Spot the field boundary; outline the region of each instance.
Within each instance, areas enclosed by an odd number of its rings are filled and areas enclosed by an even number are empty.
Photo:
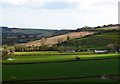
[[[40,82],[45,81],[58,80],[68,80],[72,79],[70,80],[75,79],[79,79],[92,78],[102,78],[100,77],[104,74],[100,75],[90,76],[84,76],[70,77],[61,77],[57,78],[59,77],[54,78],[50,78],[42,79],[36,79],[22,80],[11,80],[3,81],[4,83],[8,83],[21,82],[35,82],[40,81],[38,82],[42,81]],[[109,75],[105,75],[106,77],[116,81],[119,81],[117,80],[116,80],[110,77],[113,76],[120,76],[120,74],[116,74],[116,75],[111,74]],[[93,82],[94,82],[94,81],[93,80]]]

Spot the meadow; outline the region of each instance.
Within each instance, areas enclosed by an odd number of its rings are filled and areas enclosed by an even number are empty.
[[[28,81],[32,80],[36,80],[40,79],[38,80],[44,79],[44,81],[46,81],[45,79],[54,78],[52,79],[56,78],[73,77],[81,77],[94,76],[99,75],[97,76],[108,75],[117,75],[118,73],[118,67],[117,69],[118,64],[118,60],[116,59],[112,59],[108,60],[101,60],[85,61],[74,62],[60,63],[44,64],[27,64],[21,65],[23,64],[19,65],[3,65],[3,78],[4,82],[6,80],[30,80]],[[22,73],[24,74],[21,74]]]
[[[23,81],[40,82],[76,82],[95,82],[93,81],[100,82],[113,82],[117,81],[110,78],[105,79],[101,79],[101,76],[104,75],[118,75],[118,53],[100,54],[95,54],[91,52],[81,52],[71,53],[65,52],[49,51],[43,52],[16,52],[11,58],[16,59],[14,60],[4,60],[3,63],[3,69],[2,67],[3,73],[3,81]],[[78,61],[70,61],[66,62],[68,60],[75,60],[75,58],[76,56],[82,58]],[[109,59],[103,59],[105,58],[111,58]],[[99,60],[93,60],[95,59],[101,59]],[[26,64],[28,63],[33,63],[31,64]],[[48,62],[49,63],[44,63],[44,62]],[[94,77],[89,77],[89,76],[93,76]],[[18,64],[13,64],[16,63]],[[38,64],[33,64],[36,63]],[[63,60],[64,62],[62,62]],[[70,81],[69,79],[70,77]],[[65,78],[67,79],[64,79]]]
[[[76,60],[76,57],[78,57],[82,60],[89,59],[98,59],[109,58],[118,57],[118,53],[101,54],[95,54],[92,52],[77,52],[71,53],[73,52],[69,53],[71,52],[67,53],[69,52],[64,52],[50,51],[45,51],[41,52],[14,52],[16,53],[12,56],[10,57],[15,60],[3,60],[3,63],[30,63],[45,62],[52,62],[67,61],[72,61]]]

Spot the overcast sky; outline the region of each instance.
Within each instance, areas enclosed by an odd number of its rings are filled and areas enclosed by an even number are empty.
[[[50,29],[76,29],[85,26],[97,26],[107,24],[117,24],[118,22],[117,17],[118,19],[118,1],[120,0],[0,0],[0,17],[2,17],[2,19],[0,19],[0,26],[17,27],[27,28],[31,28]]]

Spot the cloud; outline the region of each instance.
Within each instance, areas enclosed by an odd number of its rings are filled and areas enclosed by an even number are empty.
[[[78,7],[80,5],[78,3],[73,1],[74,0],[68,0],[70,1],[66,0],[3,0],[1,3],[3,8],[28,8],[28,9],[32,8],[37,9],[35,8],[40,9],[46,9],[50,10],[57,9],[74,9]]]
[[[48,2],[44,3],[44,5],[42,7],[42,8],[47,9],[72,9],[77,8],[78,4],[77,3],[73,3],[61,2]]]
[[[2,24],[0,24],[1,25],[11,26],[20,27],[38,27],[49,28],[54,29],[52,28],[63,29],[63,28],[65,29],[82,27],[86,25],[91,26],[95,26],[102,25],[106,24],[117,23],[117,1],[119,0],[2,0],[2,1],[0,0],[0,4],[2,4]]]
[[[91,0],[93,1],[87,0],[2,0],[1,2],[3,7],[6,8],[12,8],[16,7],[23,8],[33,8],[37,9],[35,8],[42,9],[46,9],[50,10],[53,9],[51,10],[56,9],[71,9],[84,10],[88,9],[92,10],[91,9],[93,10],[97,8],[104,7],[113,6],[117,4],[119,0]]]
[[[52,2],[66,2],[71,3],[75,1],[75,2],[80,0],[3,0],[0,2],[4,2],[9,3],[14,5],[18,5],[32,3],[39,3]]]
[[[30,1],[28,0],[2,0],[2,2],[7,3],[14,5],[18,5],[28,3]]]

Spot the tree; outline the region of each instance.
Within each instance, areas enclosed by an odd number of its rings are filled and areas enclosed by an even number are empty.
[[[3,50],[2,51],[2,59],[5,60],[9,57],[9,50],[5,49]]]
[[[85,31],[89,30],[91,28],[88,26],[84,26],[82,29]]]
[[[2,59],[5,60],[14,54],[15,51],[14,48],[4,48],[6,49],[2,49]]]
[[[9,48],[9,52],[10,54],[8,55],[12,56],[14,53],[15,52],[15,48]]]
[[[25,51],[27,47],[23,45],[16,45],[15,47],[15,51],[21,51],[21,52]]]
[[[106,47],[108,50],[113,52],[114,50],[115,52],[115,48],[113,44],[108,44]]]
[[[70,40],[70,36],[68,34],[67,39],[68,42]]]
[[[47,49],[50,51],[58,51],[59,49],[59,48],[57,44],[55,44]]]
[[[119,51],[120,49],[120,45],[119,44],[115,44],[114,46],[116,51],[120,52]]]

